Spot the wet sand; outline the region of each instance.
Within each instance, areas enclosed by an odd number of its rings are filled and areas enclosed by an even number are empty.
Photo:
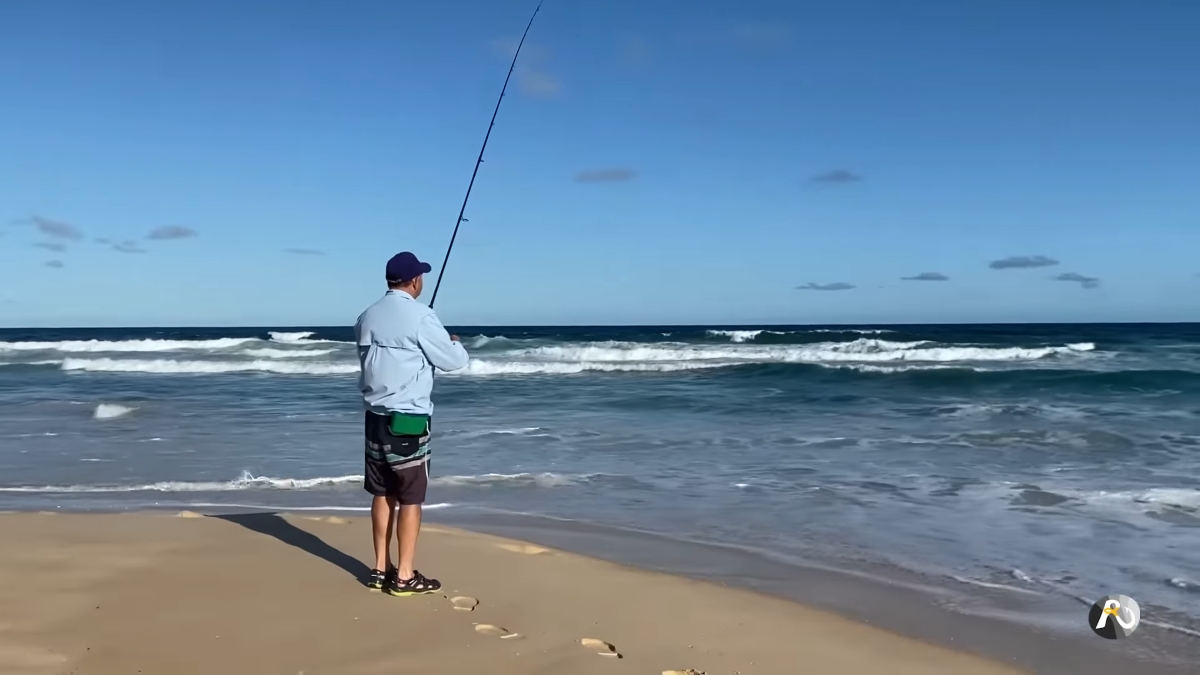
[[[660,535],[579,522],[524,515],[438,512],[437,521],[471,530],[538,544],[635,567],[760,592],[891,631],[899,635],[977,655],[1043,675],[1084,675],[1111,669],[1148,675],[1195,675],[1200,658],[1200,638],[1157,626],[1159,609],[1143,604],[1143,621],[1133,638],[1114,641],[1099,639],[1086,625],[1091,604],[1055,593],[1014,592],[1010,587],[987,588],[889,566],[847,562],[835,568],[812,561],[785,560],[742,548],[668,538]]]
[[[498,537],[439,526],[425,527],[417,566],[446,585],[442,594],[399,599],[366,590],[359,582],[370,556],[368,524],[361,518],[259,514],[181,517],[175,514],[0,514],[0,673],[277,673],[315,675],[321,673],[657,674],[673,670],[748,675],[791,672],[988,675],[1025,673],[1012,666],[896,634],[816,608],[746,590],[643,570]]]

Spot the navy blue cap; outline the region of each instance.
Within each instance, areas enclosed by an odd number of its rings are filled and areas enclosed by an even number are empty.
[[[423,274],[430,273],[432,268],[428,263],[422,262],[412,252],[401,252],[392,257],[386,265],[386,281],[394,283],[406,283]]]

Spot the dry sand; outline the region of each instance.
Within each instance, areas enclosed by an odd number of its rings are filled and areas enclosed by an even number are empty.
[[[358,580],[370,558],[369,526],[364,519],[262,514],[211,517],[168,514],[0,514],[0,674],[287,674],[461,673],[574,675],[645,674],[693,670],[709,675],[819,673],[911,675],[985,675],[1022,672],[1011,667],[899,636],[825,612],[751,592],[637,570],[576,555],[466,531],[426,526],[421,541],[417,567],[446,584],[442,594],[400,599],[364,589]]]

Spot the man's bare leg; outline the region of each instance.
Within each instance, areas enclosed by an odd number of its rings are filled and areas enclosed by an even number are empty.
[[[399,523],[396,529],[399,552],[398,579],[403,580],[410,580],[414,575],[414,563],[416,546],[421,524],[422,507],[419,503],[414,505],[400,505],[399,510]]]
[[[374,496],[372,503],[371,516],[374,548],[376,559],[374,569],[386,572],[391,567],[390,544],[395,521],[396,497]]]

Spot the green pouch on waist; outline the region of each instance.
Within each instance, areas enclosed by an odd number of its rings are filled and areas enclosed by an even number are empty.
[[[422,436],[426,434],[429,428],[429,416],[392,412],[389,416],[389,430],[392,435],[399,436]]]

